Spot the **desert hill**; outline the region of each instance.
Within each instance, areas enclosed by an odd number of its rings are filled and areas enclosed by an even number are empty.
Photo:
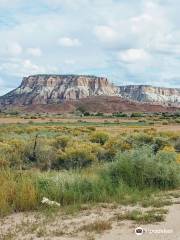
[[[116,86],[109,82],[108,78],[84,75],[35,75],[23,78],[22,82],[19,87],[3,96],[0,99],[0,104],[1,108],[12,106],[28,110],[40,111],[71,112],[80,106],[82,106],[89,111],[96,112],[139,111],[148,111],[152,112],[159,111],[174,111],[180,107],[180,89],[176,88],[164,88],[141,85]]]

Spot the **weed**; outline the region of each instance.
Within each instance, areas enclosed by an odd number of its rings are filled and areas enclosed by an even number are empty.
[[[110,230],[112,227],[111,223],[108,221],[98,220],[100,221],[96,221],[92,223],[90,223],[86,225],[83,225],[80,229],[79,227],[79,231],[91,232],[100,233],[101,233],[106,230]]]
[[[116,219],[120,221],[125,220],[132,220],[138,223],[145,224],[149,224],[151,223],[164,221],[165,218],[164,215],[165,214],[167,213],[167,210],[163,209],[153,209],[145,212],[143,212],[139,210],[128,211],[123,214],[120,214],[116,215]]]

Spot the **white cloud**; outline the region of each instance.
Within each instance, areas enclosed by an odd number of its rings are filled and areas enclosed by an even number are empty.
[[[12,42],[8,44],[7,47],[7,52],[9,55],[16,56],[21,54],[23,50],[20,44],[16,42]]]
[[[74,65],[75,64],[75,60],[71,59],[66,59],[64,62],[65,64],[70,65]]]
[[[13,0],[0,0],[0,77],[7,79],[11,82],[20,81],[24,75],[35,73],[49,73],[53,72],[60,73],[84,73],[100,75],[105,73],[120,83],[126,79],[129,83],[138,81],[153,83],[153,79],[159,79],[165,76],[180,78],[179,57],[180,59],[180,29],[179,31],[180,20],[179,16],[180,6],[178,0],[145,0],[137,1],[133,0],[129,1],[105,0],[41,0],[35,1]],[[15,81],[15,76],[18,76]]]
[[[34,73],[37,73],[43,69],[41,68],[37,65],[31,62],[31,60],[27,59],[26,59],[22,61],[22,66],[24,69],[24,70],[28,72],[31,71]]]
[[[0,79],[0,96],[2,96],[8,92],[12,90],[13,90],[13,88],[7,87],[6,84],[6,80],[5,80],[1,78]]]
[[[77,47],[81,45],[81,44],[78,38],[71,38],[67,37],[63,37],[58,39],[58,43],[60,46],[67,47]]]
[[[50,7],[55,8],[59,7],[64,8],[66,8],[70,10],[76,10],[82,7],[89,6],[89,2],[90,4],[89,0],[73,0],[75,1],[71,0],[44,0],[44,2],[46,2]]]
[[[40,48],[28,48],[27,51],[28,54],[35,57],[40,57],[42,54],[42,52]]]
[[[1,7],[5,7],[9,8],[17,4],[22,3],[23,0],[12,0],[14,1],[10,0],[0,0],[0,5]]]
[[[34,63],[29,59],[25,59],[13,58],[12,59],[8,59],[8,61],[0,65],[0,71],[4,72],[6,74],[17,76],[23,76],[28,75],[41,73],[45,72],[45,71],[44,67],[38,65]]]
[[[118,55],[118,59],[121,61],[129,63],[135,63],[147,61],[150,59],[150,54],[148,53],[143,49],[127,49],[129,50],[119,52]]]
[[[112,42],[116,40],[117,40],[118,36],[117,32],[111,27],[109,26],[96,26],[94,32],[95,30],[95,34],[100,41],[105,42]]]

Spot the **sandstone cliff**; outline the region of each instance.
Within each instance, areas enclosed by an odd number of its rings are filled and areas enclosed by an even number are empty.
[[[99,96],[109,96],[120,97],[131,101],[143,103],[157,104],[164,105],[169,105],[177,107],[180,107],[180,89],[155,87],[143,85],[115,86],[108,81],[107,78],[101,77],[90,76],[80,75],[35,75],[33,76],[25,77],[22,82],[20,86],[16,89],[5,95],[0,98],[0,106],[14,105],[19,106],[24,105],[53,104],[62,103],[63,101],[84,99],[85,98]]]
[[[153,103],[157,103],[161,104],[166,105],[170,104],[178,106],[180,105],[180,89],[176,88],[153,87],[152,86],[142,85],[129,85],[127,86],[120,86],[119,89],[119,94],[123,97],[132,100],[140,102]]]
[[[75,100],[92,96],[97,96],[101,95],[106,96],[112,96],[116,95],[117,88],[108,82],[107,78],[98,77],[90,76],[64,75],[36,75],[34,76],[25,77],[22,82],[20,86],[16,89],[0,98],[0,102],[5,105],[12,104],[24,105],[33,104],[39,104],[58,103],[64,100]]]

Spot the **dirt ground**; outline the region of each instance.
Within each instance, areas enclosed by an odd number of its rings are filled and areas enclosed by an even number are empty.
[[[144,230],[144,234],[138,237],[135,233],[135,228],[139,226],[138,225],[133,225],[132,222],[123,222],[122,225],[118,226],[114,225],[114,229],[109,232],[104,233],[102,236],[96,238],[96,239],[101,240],[110,240],[108,239],[115,240],[127,240],[132,239],[136,240],[140,239],[145,240],[179,240],[180,238],[180,205],[176,204],[169,207],[169,213],[167,214],[166,221],[161,223],[156,224],[140,225],[141,229],[142,227]]]
[[[72,240],[130,240],[132,239],[137,240],[141,239],[146,240],[180,240],[180,197],[172,199],[172,205],[165,207],[168,211],[164,222],[144,225],[140,225],[132,221],[129,221],[116,218],[117,215],[136,209],[145,210],[139,206],[119,206],[111,204],[101,204],[97,207],[93,207],[92,209],[88,209],[84,208],[81,212],[74,215],[65,215],[61,213],[55,213],[50,216],[38,213],[16,213],[0,220],[0,239],[3,240]],[[144,231],[144,235],[138,236],[135,233],[135,229],[140,226]],[[98,229],[99,223],[100,225],[100,229]],[[92,229],[92,224],[94,224]]]
[[[38,123],[55,122],[73,123],[74,121],[74,123],[80,120],[88,122],[97,123],[103,123],[107,121],[112,122],[114,122],[118,120],[120,122],[136,122],[136,120],[130,119],[126,119],[112,118],[114,119],[106,118],[82,118],[84,119],[76,117],[72,118],[73,117],[67,118],[47,118],[27,119],[22,118],[18,117],[0,117],[0,124],[20,123],[29,123],[30,121],[33,122]]]

